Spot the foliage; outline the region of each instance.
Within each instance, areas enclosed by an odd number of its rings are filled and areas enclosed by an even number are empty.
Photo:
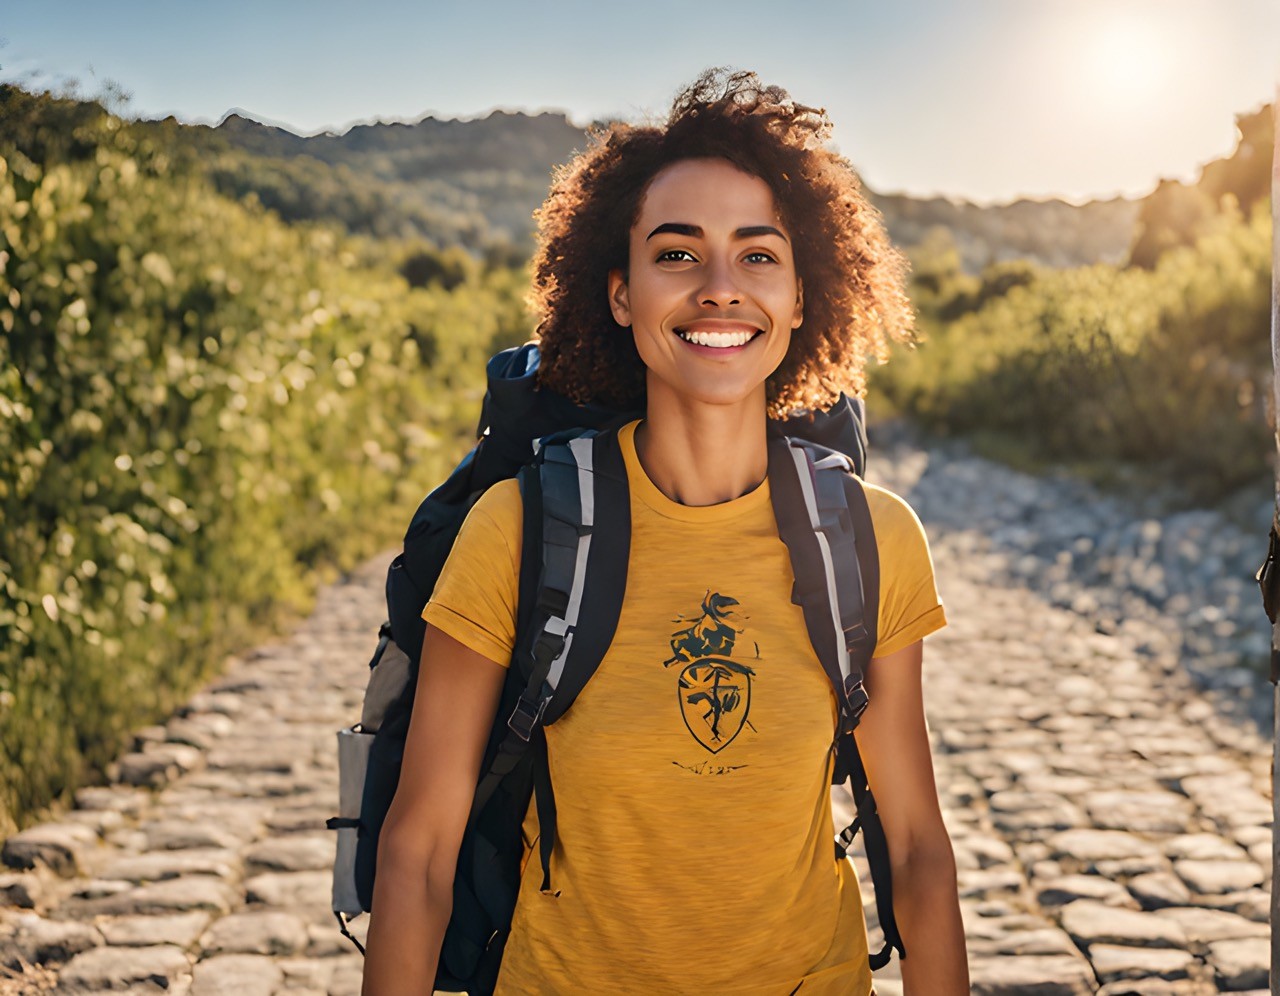
[[[452,465],[475,424],[484,358],[493,344],[524,341],[529,327],[519,300],[525,278],[516,270],[475,268],[450,290],[437,284],[411,289],[398,273],[395,248],[316,226],[287,226],[259,206],[222,198],[199,170],[179,167],[163,144],[106,114],[75,124],[75,147],[0,145],[0,647],[0,823],[20,823],[100,770],[126,746],[128,731],[167,715],[217,668],[225,654],[283,613],[303,613],[323,571],[345,568],[395,541],[423,493]]]
[[[1028,461],[1109,462],[1143,466],[1153,478],[1176,482],[1194,500],[1212,503],[1239,487],[1266,478],[1274,413],[1268,411],[1271,236],[1269,203],[1257,203],[1248,221],[1228,202],[1194,245],[1166,251],[1152,271],[1097,265],[1061,271],[1029,269],[1013,274],[991,267],[978,282],[959,271],[944,245],[934,244],[931,257],[916,263],[925,280],[914,289],[925,341],[871,374],[871,389],[881,400],[941,433],[994,438],[1005,455],[1016,452]]]
[[[1248,217],[1256,205],[1267,202],[1271,185],[1270,166],[1274,144],[1274,122],[1272,106],[1268,104],[1251,113],[1236,116],[1237,144],[1231,155],[1205,164],[1197,183],[1190,185],[1166,179],[1142,202],[1130,254],[1130,265],[1152,269],[1163,253],[1178,246],[1190,246],[1211,229],[1217,213],[1235,208]]]

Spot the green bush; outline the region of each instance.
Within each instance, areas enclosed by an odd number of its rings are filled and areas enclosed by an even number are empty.
[[[1169,248],[1152,271],[1099,264],[1064,271],[1003,264],[976,280],[961,273],[940,246],[922,263],[926,281],[915,289],[923,338],[921,345],[871,372],[872,403],[908,414],[940,433],[977,436],[1026,461],[1137,466],[1152,478],[1176,482],[1194,501],[1213,502],[1248,483],[1266,479],[1271,451],[1269,324],[1271,241],[1269,203],[1258,203],[1246,221],[1227,199],[1227,210],[1208,223],[1195,245]]]
[[[0,830],[21,824],[103,768],[128,742],[129,731],[166,716],[215,671],[226,654],[269,626],[308,609],[318,579],[398,541],[415,505],[461,454],[478,413],[484,359],[492,345],[527,338],[519,271],[479,270],[453,288],[407,286],[388,247],[319,227],[290,227],[260,207],[232,202],[116,119],[104,115],[94,127],[92,155],[40,165],[12,146],[0,160],[0,677]],[[422,341],[433,344],[430,366],[420,354]]]

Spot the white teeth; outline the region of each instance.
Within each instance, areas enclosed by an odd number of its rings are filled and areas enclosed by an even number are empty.
[[[752,331],[732,332],[685,331],[679,333],[681,337],[696,344],[717,348],[725,348],[745,345],[756,333]]]

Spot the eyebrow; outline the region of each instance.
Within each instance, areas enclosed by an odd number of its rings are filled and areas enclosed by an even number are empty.
[[[704,237],[704,231],[700,226],[684,223],[668,222],[659,225],[646,237],[646,241],[659,234],[666,233],[671,233],[698,238]],[[778,228],[768,225],[758,225],[741,227],[735,230],[734,237],[740,239],[749,238],[764,235],[775,235],[787,241],[786,237]]]

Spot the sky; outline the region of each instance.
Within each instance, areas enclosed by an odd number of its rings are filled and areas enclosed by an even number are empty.
[[[1236,142],[1235,117],[1274,101],[1280,79],[1280,0],[824,0],[820,2],[647,0],[629,4],[576,0],[435,2],[296,0],[38,0],[0,0],[0,80],[57,90],[73,79],[90,95],[112,80],[132,95],[125,114],[217,123],[232,108],[303,134],[343,130],[359,121],[482,117],[491,110],[560,111],[581,126],[599,118],[662,116],[680,87],[714,64],[753,70],[801,102],[826,109],[834,124],[833,141],[875,192],[961,198],[984,204],[1057,196],[1071,201],[1148,194],[1162,177],[1193,181],[1204,162],[1230,153]]]

